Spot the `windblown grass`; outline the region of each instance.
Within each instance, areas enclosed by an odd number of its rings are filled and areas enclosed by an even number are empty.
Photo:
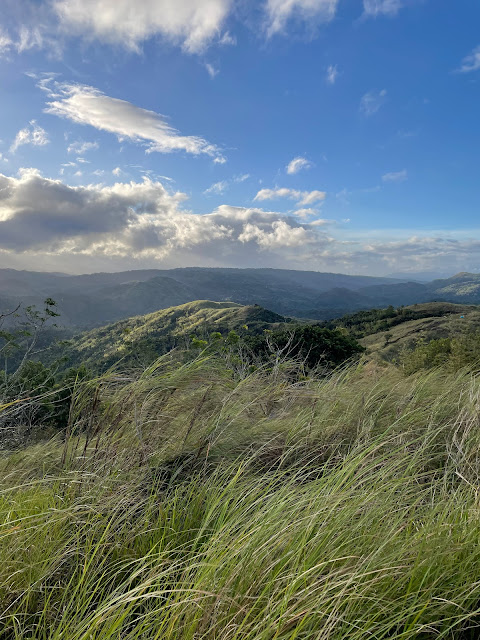
[[[327,377],[292,382],[290,373],[257,371],[239,381],[218,361],[200,358],[182,367],[170,367],[165,359],[139,376],[109,374],[78,393],[69,439],[35,446],[0,460],[3,487],[0,496],[0,639],[65,640],[129,639],[221,640],[439,638],[464,640],[480,637],[479,380],[465,372],[452,375],[439,370],[407,379],[394,369],[360,364]]]

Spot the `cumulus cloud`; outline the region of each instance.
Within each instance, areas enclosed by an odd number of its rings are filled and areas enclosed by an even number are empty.
[[[267,35],[270,36],[284,31],[288,23],[292,19],[297,19],[307,21],[328,22],[334,18],[339,0],[267,0],[266,6],[267,20]]]
[[[327,83],[331,85],[335,84],[336,81],[339,74],[338,67],[338,65],[331,65],[327,67],[326,78]]]
[[[297,173],[303,169],[307,169],[311,167],[311,163],[307,159],[303,157],[296,157],[290,161],[286,168],[286,172],[291,175]]]
[[[112,186],[99,185],[71,186],[42,176],[36,169],[26,169],[17,177],[10,177],[0,174],[0,249],[18,252],[35,250],[58,253],[75,253],[110,256],[144,256],[162,259],[181,249],[188,250],[201,247],[206,252],[213,250],[212,243],[220,242],[222,252],[231,251],[245,245],[261,250],[286,249],[317,242],[318,237],[315,231],[287,216],[254,208],[245,208],[223,205],[206,215],[196,215],[180,207],[186,199],[185,193],[169,193],[162,184],[146,178],[141,182],[117,183]]]
[[[324,200],[326,196],[326,192],[317,190],[309,191],[302,191],[286,188],[270,189],[266,188],[260,190],[255,196],[254,200],[258,201],[273,200],[281,198],[288,198],[296,201],[299,206],[303,205],[307,206]]]
[[[10,150],[13,154],[21,145],[45,146],[50,142],[46,131],[37,124],[35,120],[31,120],[28,126],[18,132]]]
[[[404,0],[365,0],[363,1],[365,15],[375,17],[380,15],[395,16],[404,6]]]
[[[384,104],[386,100],[387,95],[387,91],[385,89],[378,91],[371,91],[366,93],[362,98],[360,104],[360,110],[363,115],[367,116],[371,116],[377,113]]]
[[[461,66],[458,71],[462,73],[467,73],[476,71],[480,70],[480,46],[478,46],[468,55],[463,59]]]
[[[408,173],[406,169],[396,172],[391,172],[387,173],[382,176],[382,181],[385,182],[403,182],[407,180],[408,178]]]
[[[115,134],[120,140],[127,139],[145,146],[148,152],[156,152],[167,153],[175,151],[184,151],[193,155],[204,154],[213,157],[214,161],[222,163],[226,161],[218,147],[198,136],[184,136],[168,124],[163,116],[155,112],[141,108],[127,101],[110,97],[95,88],[83,85],[55,83],[49,94],[51,99],[44,112]]]
[[[221,37],[221,30],[232,5],[232,0],[144,0],[133,4],[131,0],[56,0],[53,5],[65,32],[81,35],[89,39],[93,38],[139,52],[142,43],[154,36],[160,36],[173,43],[178,44],[189,53],[198,53],[204,50],[212,41]]]

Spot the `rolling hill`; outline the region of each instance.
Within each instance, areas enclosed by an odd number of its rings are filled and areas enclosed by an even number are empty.
[[[470,334],[480,332],[480,307],[463,305],[441,303],[418,304],[407,308],[417,313],[419,317],[367,335],[358,341],[367,349],[367,353],[372,354],[389,361],[395,359],[403,349],[413,349],[418,342],[422,340],[426,342],[443,338],[457,337],[463,334]]]
[[[145,315],[137,316],[82,333],[65,342],[51,348],[46,358],[50,361],[65,357],[67,366],[83,364],[95,370],[107,368],[122,360],[123,365],[141,365],[148,364],[157,357],[176,347],[187,347],[191,342],[191,334],[207,338],[211,332],[220,332],[224,334],[231,330],[247,331],[251,334],[261,333],[266,328],[275,329],[291,322],[291,320],[258,306],[245,306],[230,302],[216,302],[201,300],[158,311]]]

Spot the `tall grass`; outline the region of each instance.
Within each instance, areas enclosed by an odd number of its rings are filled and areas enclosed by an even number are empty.
[[[327,377],[296,380],[291,373],[257,371],[239,380],[219,361],[200,358],[178,368],[164,360],[140,375],[111,373],[79,391],[67,441],[54,440],[0,459],[3,484],[0,496],[0,636],[1,640],[197,639],[216,640],[443,638],[463,640],[480,637],[479,380],[466,372],[450,374],[438,370],[405,379],[396,369],[361,363]]]

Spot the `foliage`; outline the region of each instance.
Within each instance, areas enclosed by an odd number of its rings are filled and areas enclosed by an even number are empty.
[[[0,352],[3,357],[3,368],[0,372],[0,405],[12,405],[8,412],[0,413],[0,432],[1,448],[17,446],[44,433],[46,427],[61,429],[66,427],[74,387],[78,380],[87,378],[89,372],[83,367],[62,373],[58,373],[59,363],[53,363],[50,367],[35,359],[41,356],[44,333],[52,326],[52,321],[59,316],[54,299],[48,298],[44,301],[44,307],[40,310],[33,306],[22,309],[18,307],[13,312],[4,314],[0,317]],[[1,326],[8,321],[8,328]]]
[[[264,363],[276,361],[280,358],[292,358],[302,361],[308,370],[322,365],[328,369],[341,364],[364,350],[355,339],[337,330],[330,330],[317,325],[305,325],[303,326],[293,326],[288,330],[281,330],[265,331],[262,335],[252,336],[248,335],[244,337],[245,345]]]
[[[323,327],[331,329],[340,328],[345,328],[354,337],[358,338],[388,330],[403,323],[424,318],[442,317],[454,314],[458,314],[463,309],[453,304],[445,303],[433,303],[431,304],[414,305],[409,307],[401,307],[395,308],[391,305],[383,309],[372,309],[358,312],[353,314],[349,314],[337,319],[322,323]]]
[[[476,369],[480,368],[480,333],[465,333],[455,337],[443,338],[429,341],[419,340],[413,350],[404,350],[400,355],[399,362],[407,375],[422,370],[442,366],[452,371],[457,371],[463,368]]]

